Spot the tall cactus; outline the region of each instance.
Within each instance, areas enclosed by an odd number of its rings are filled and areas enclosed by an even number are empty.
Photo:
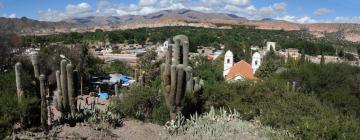
[[[62,95],[61,90],[61,75],[59,70],[56,71],[56,76],[57,88],[55,92],[53,93],[55,93],[55,97],[56,107],[60,112],[64,112],[63,111],[62,96],[61,93]]]
[[[118,88],[118,84],[115,84],[114,87],[115,92],[115,96],[119,97],[119,96],[118,93],[119,95],[118,91],[119,93]]]
[[[39,65],[40,61],[39,63],[39,57],[38,53],[33,53],[31,56],[31,60],[34,70],[34,74],[35,78],[37,78],[38,79],[40,74]]]
[[[176,117],[176,114],[181,111],[182,107],[182,100],[186,93],[193,93],[198,91],[198,89],[194,90],[194,79],[192,76],[192,69],[189,65],[188,67],[189,61],[188,55],[189,51],[189,42],[187,37],[183,35],[178,35],[173,38],[175,45],[169,45],[168,49],[166,53],[166,58],[165,63],[161,65],[162,85],[162,91],[165,97],[166,104],[170,112],[170,117],[173,121]],[[174,56],[171,55],[174,54]]]
[[[145,72],[142,72],[138,79],[139,85],[142,87],[146,86],[145,85],[145,75],[144,77]]]
[[[69,65],[68,63],[66,67],[67,75],[67,83],[68,91],[67,89],[68,95],[68,101],[71,112],[71,116],[72,115],[74,116],[76,112],[76,107],[75,102],[76,100],[74,99],[75,95],[75,88],[73,76],[73,66],[70,62]]]
[[[70,107],[68,103],[67,84],[67,75],[66,66],[67,62],[66,60],[62,60],[60,64],[61,77],[60,79],[61,83],[61,87],[62,99],[63,110],[65,113],[68,112]]]
[[[44,129],[46,130],[47,126],[47,109],[45,87],[45,75],[41,74],[39,77],[40,86],[41,102],[41,123]]]
[[[22,70],[22,65],[20,62],[16,63],[15,68],[16,82],[17,94],[19,101],[23,95],[24,92],[22,88],[22,84],[21,81],[22,83],[22,78],[21,74]]]

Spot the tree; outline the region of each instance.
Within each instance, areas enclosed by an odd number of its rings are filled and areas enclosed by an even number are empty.
[[[251,47],[249,46],[244,42],[242,42],[243,49],[244,47],[245,49],[245,58],[243,58],[247,61],[245,62],[251,63],[252,56]]]
[[[344,54],[345,55],[343,50],[339,50],[341,51],[338,53],[338,56],[342,58],[343,56],[344,58]]]
[[[303,50],[301,56],[300,60],[300,64],[304,64],[306,61],[306,60],[305,56],[306,58],[305,54],[305,50]]]
[[[263,63],[256,72],[255,75],[257,77],[263,78],[268,77],[277,70],[278,66],[276,65],[272,59],[269,59],[263,62]]]
[[[138,72],[145,72],[146,77],[148,77],[145,79],[154,79],[157,75],[156,73],[158,72],[160,64],[157,60],[156,62],[157,55],[157,51],[156,53],[155,49],[148,49],[145,54],[141,57],[139,58],[138,62],[137,67],[140,71]]]
[[[82,96],[83,94],[83,78],[87,72],[86,73],[85,68],[87,65],[87,59],[88,51],[87,44],[81,44],[81,48],[80,57],[79,67],[78,70],[79,68],[80,80],[80,91]]]
[[[323,54],[321,55],[321,59],[320,63],[321,65],[325,64],[325,58]]]

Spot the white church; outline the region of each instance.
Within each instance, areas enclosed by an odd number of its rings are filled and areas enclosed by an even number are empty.
[[[252,61],[251,65],[245,61],[243,60],[234,64],[234,57],[233,53],[229,50],[225,53],[224,60],[224,68],[223,75],[226,81],[246,80],[255,80],[256,78],[254,75],[260,66],[262,61],[262,59],[271,49],[276,50],[276,42],[267,42],[266,49],[260,50],[257,52],[253,53],[252,57]]]

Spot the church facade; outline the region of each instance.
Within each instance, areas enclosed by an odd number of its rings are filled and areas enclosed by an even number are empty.
[[[254,75],[261,65],[263,56],[265,56],[271,49],[276,50],[276,43],[274,42],[267,42],[266,47],[265,49],[259,51],[252,54],[252,60],[251,64],[247,63],[246,61],[242,60],[240,62],[234,63],[234,57],[233,53],[229,50],[225,53],[224,60],[224,64],[223,77],[224,77],[226,81],[246,80],[255,80],[256,78]]]

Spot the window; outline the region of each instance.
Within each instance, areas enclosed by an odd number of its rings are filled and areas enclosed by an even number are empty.
[[[258,65],[258,61],[255,61],[255,65]]]
[[[230,59],[227,59],[227,63],[230,63]]]

